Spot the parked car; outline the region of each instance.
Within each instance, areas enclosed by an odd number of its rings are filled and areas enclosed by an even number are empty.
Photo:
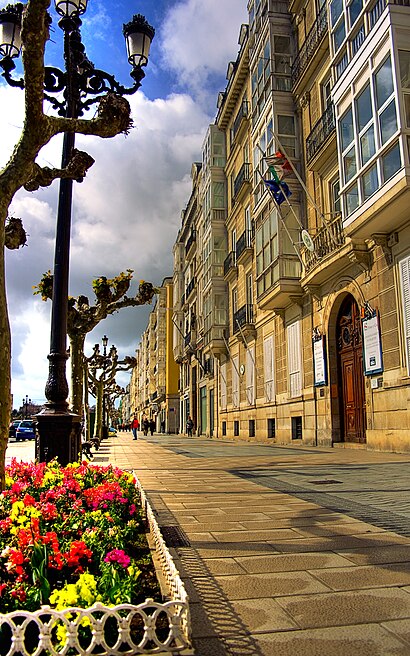
[[[9,439],[11,438],[15,438],[16,436],[16,429],[19,424],[20,424],[21,420],[21,419],[17,420],[12,420],[14,421],[10,422],[9,429]]]
[[[29,439],[35,439],[36,432],[35,429],[35,422],[31,420],[21,420],[19,424],[16,429],[16,437],[15,435],[17,441]]]

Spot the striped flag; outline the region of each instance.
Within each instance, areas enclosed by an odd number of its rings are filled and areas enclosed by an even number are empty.
[[[280,152],[282,151],[278,151],[272,156],[265,158],[268,165],[269,169],[272,173],[275,172],[275,175],[277,175],[275,167],[279,167],[282,171],[282,178],[288,175],[292,175],[293,170],[291,165],[287,158]]]

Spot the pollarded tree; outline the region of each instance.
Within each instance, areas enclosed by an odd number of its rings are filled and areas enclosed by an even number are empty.
[[[101,276],[93,281],[92,285],[95,296],[95,304],[90,306],[89,299],[85,296],[81,295],[76,298],[69,297],[68,310],[67,332],[70,343],[71,369],[71,396],[73,412],[83,417],[84,383],[84,371],[85,363],[84,348],[86,336],[106,317],[126,307],[133,307],[151,303],[157,289],[149,282],[141,281],[136,295],[131,297],[127,296],[133,275],[133,271],[129,269],[111,279]],[[43,300],[52,299],[53,277],[50,271],[43,275],[42,280],[36,288],[35,293],[41,294]]]
[[[21,221],[9,218],[9,207],[16,193],[23,188],[32,191],[41,187],[50,185],[53,180],[62,178],[81,180],[93,162],[89,155],[74,150],[67,164],[60,169],[41,167],[36,163],[36,158],[43,147],[58,133],[91,135],[109,138],[121,133],[127,133],[131,127],[130,106],[126,99],[114,93],[110,93],[100,98],[96,115],[93,119],[73,118],[48,115],[44,110],[45,67],[44,62],[45,44],[49,38],[50,20],[48,12],[50,0],[28,0],[26,5],[18,4],[13,10],[21,13],[22,60],[25,97],[25,112],[24,123],[20,137],[7,164],[0,171],[0,445],[0,489],[4,489],[5,457],[8,439],[8,428],[11,411],[11,338],[5,282],[5,247],[14,249],[25,243],[26,236]]]

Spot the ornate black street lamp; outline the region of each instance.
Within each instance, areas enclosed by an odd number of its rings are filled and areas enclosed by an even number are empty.
[[[80,451],[80,418],[68,410],[68,385],[66,377],[69,261],[73,180],[63,177],[60,181],[56,231],[49,363],[49,375],[45,390],[47,401],[45,409],[37,416],[39,435],[35,457],[41,461],[48,461],[57,457],[62,465],[76,460]],[[121,96],[135,93],[140,86],[144,75],[143,67],[147,65],[150,46],[155,31],[140,14],[134,16],[131,22],[123,25],[123,33],[126,41],[128,60],[132,67],[131,76],[135,83],[130,87],[124,87],[110,74],[95,68],[86,56],[80,33],[81,19],[87,8],[87,0],[55,0],[55,9],[61,18],[58,23],[64,34],[64,71],[54,67],[45,67],[44,88],[44,97],[61,116],[68,118],[77,118],[98,101],[101,95],[110,92]],[[3,70],[2,75],[9,85],[24,88],[24,79],[13,79],[12,75],[15,65],[13,59],[19,55],[21,46],[21,21],[24,5],[9,5],[0,12],[0,66]],[[62,157],[62,169],[72,158],[75,142],[75,132],[64,133]],[[60,99],[48,94],[62,94],[64,98]]]
[[[103,349],[103,386],[104,384],[102,395],[102,439],[108,439],[108,429],[106,417],[106,378],[107,356],[107,352],[108,338],[105,334],[102,339]]]
[[[29,418],[28,417],[29,411],[29,407],[30,407],[32,402],[31,399],[30,400],[27,394],[24,400],[24,397],[22,402],[23,410],[23,411],[25,419]]]

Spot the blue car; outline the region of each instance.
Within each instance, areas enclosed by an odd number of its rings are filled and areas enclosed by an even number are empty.
[[[24,440],[29,439],[35,439],[36,432],[35,429],[35,423],[31,420],[22,420],[19,424],[16,429],[16,441]]]

